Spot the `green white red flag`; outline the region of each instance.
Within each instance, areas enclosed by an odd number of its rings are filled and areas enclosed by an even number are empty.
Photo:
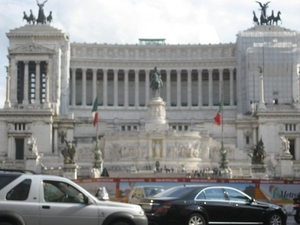
[[[221,124],[221,119],[222,115],[221,117],[222,105],[222,97],[219,103],[219,108],[217,113],[215,117],[214,116],[214,121],[219,127]]]
[[[94,102],[92,110],[93,120],[93,124],[95,127],[97,123],[98,125],[98,118],[99,120],[98,115],[98,105],[97,96]]]

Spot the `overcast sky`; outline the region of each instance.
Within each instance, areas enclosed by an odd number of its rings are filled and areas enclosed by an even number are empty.
[[[165,38],[167,44],[212,44],[236,42],[236,36],[239,32],[253,27],[253,11],[260,17],[260,5],[254,0],[134,0],[48,0],[45,4],[44,9],[46,16],[52,11],[53,21],[51,25],[64,31],[69,35],[71,42],[87,43],[134,44],[138,43],[138,38]],[[22,21],[24,10],[28,15],[31,8],[35,16],[38,17],[38,8],[36,0],[0,0],[0,108],[4,106],[6,83],[6,71],[4,67],[8,65],[7,54],[7,50],[9,43],[6,34],[10,30],[26,25],[26,21]],[[275,14],[281,10],[282,26],[292,30],[300,31],[300,0],[275,0],[268,3],[267,15],[270,15],[273,9]],[[38,0],[42,3],[46,0]],[[261,1],[261,3],[267,3],[267,1]]]

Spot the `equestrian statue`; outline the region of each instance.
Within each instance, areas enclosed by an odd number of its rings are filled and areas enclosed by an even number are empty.
[[[152,93],[153,97],[160,97],[160,90],[163,86],[163,82],[161,78],[161,74],[158,72],[156,67],[155,66],[153,73],[151,75],[151,81],[150,86],[152,90]]]

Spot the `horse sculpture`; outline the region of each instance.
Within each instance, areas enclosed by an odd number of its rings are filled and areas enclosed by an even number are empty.
[[[32,24],[30,23],[35,24],[35,20],[36,22],[35,18],[32,13],[32,10],[30,10],[31,12],[30,16],[27,15],[25,11],[23,12],[24,16],[23,17],[23,21],[25,19],[26,20],[28,24]]]
[[[277,14],[277,15],[273,20],[273,25],[276,21],[276,25],[278,25],[278,21],[280,20],[282,25],[282,21],[280,17],[281,12],[279,10]]]
[[[274,11],[272,9],[272,13],[271,16],[268,17],[268,21],[269,25],[274,24],[274,17],[275,19],[274,15]]]
[[[158,72],[156,67],[155,66],[154,71],[151,76],[151,82],[150,86],[152,89],[153,98],[154,97],[160,97],[160,90],[163,86],[163,82],[161,78],[161,74]]]
[[[260,21],[260,25],[265,25],[263,24],[268,25],[268,21],[269,23],[268,18],[268,17],[265,16],[262,10],[261,12]]]
[[[259,25],[259,22],[257,17],[254,11],[253,12],[253,22],[255,25]]]
[[[50,13],[48,17],[47,18],[47,22],[50,23],[51,23],[53,19],[52,16],[52,11],[50,11]]]

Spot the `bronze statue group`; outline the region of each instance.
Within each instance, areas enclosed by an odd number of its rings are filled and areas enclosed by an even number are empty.
[[[50,11],[49,16],[46,17],[44,11],[44,4],[49,0],[46,0],[42,3],[40,4],[37,0],[37,4],[39,7],[38,17],[36,20],[36,18],[33,14],[32,10],[30,10],[30,15],[28,16],[25,11],[23,12],[24,16],[23,17],[23,21],[24,19],[26,20],[28,24],[42,24],[51,23],[53,19],[52,16],[52,11]]]
[[[281,21],[282,24],[282,21],[280,17],[281,13],[282,12],[278,11],[276,16],[274,16],[274,10],[272,10],[272,12],[270,16],[268,16],[266,12],[268,7],[268,4],[271,2],[268,2],[264,4],[257,1],[256,2],[260,5],[261,9],[260,8],[261,12],[260,21],[257,17],[255,13],[255,11],[253,11],[253,23],[256,25],[274,25],[276,22],[276,25],[278,25],[278,21]]]

